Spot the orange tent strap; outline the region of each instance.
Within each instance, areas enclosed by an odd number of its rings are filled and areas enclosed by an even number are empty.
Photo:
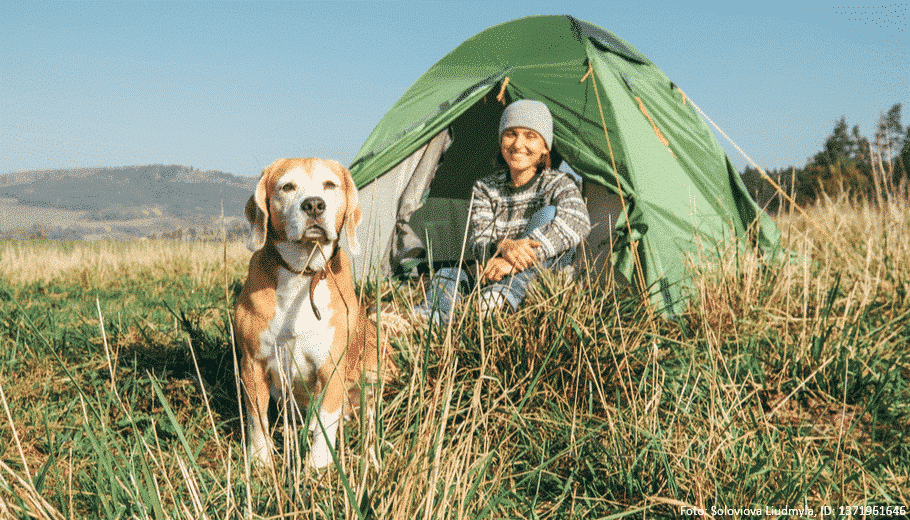
[[[500,90],[496,98],[498,101],[504,105],[506,104],[505,98],[505,94],[506,88],[510,81],[510,77],[506,77],[504,80]]]
[[[675,155],[670,147],[668,140],[664,137],[662,133],[653,120],[640,98],[636,96],[635,98],[638,104],[641,111],[647,118],[651,125],[653,130],[660,141],[667,147],[671,154],[675,157]]]
[[[682,92],[682,89],[677,86],[676,85],[676,89],[681,93],[682,99],[682,105],[685,106],[687,98],[687,96],[683,90]]]

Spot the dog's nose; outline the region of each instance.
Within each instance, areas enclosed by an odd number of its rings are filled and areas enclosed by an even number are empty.
[[[309,216],[315,218],[321,216],[325,210],[326,207],[325,202],[321,197],[308,197],[301,203],[301,209]]]

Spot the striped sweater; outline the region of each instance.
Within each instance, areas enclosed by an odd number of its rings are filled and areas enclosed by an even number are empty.
[[[590,231],[590,219],[578,186],[566,173],[557,170],[545,169],[520,188],[512,187],[508,170],[493,174],[477,181],[473,188],[473,204],[471,214],[471,228],[470,241],[476,260],[483,262],[493,257],[500,241],[507,238],[519,238],[524,235],[529,218],[539,209],[551,205],[556,207],[556,217],[547,224],[533,231],[528,237],[541,243],[541,247],[536,250],[538,259],[542,261],[554,257],[580,244]]]

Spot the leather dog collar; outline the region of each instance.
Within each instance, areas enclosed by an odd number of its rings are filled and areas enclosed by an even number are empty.
[[[308,268],[301,271],[293,269],[285,260],[277,250],[275,251],[278,259],[278,265],[296,275],[312,276],[309,293],[312,309],[317,320],[321,320],[321,314],[318,309],[315,302],[314,295],[315,288],[321,280],[325,279],[331,263],[337,254],[339,245],[338,247],[337,242],[333,249],[331,256],[327,259],[324,268],[318,271]]]

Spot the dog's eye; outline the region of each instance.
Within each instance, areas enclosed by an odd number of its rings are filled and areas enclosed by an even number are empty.
[[[291,192],[295,190],[297,186],[293,183],[286,183],[288,184],[284,184],[281,188],[281,191],[286,192]]]
[[[328,190],[335,189],[337,186],[335,182],[331,181],[325,181],[323,185],[324,189]]]

